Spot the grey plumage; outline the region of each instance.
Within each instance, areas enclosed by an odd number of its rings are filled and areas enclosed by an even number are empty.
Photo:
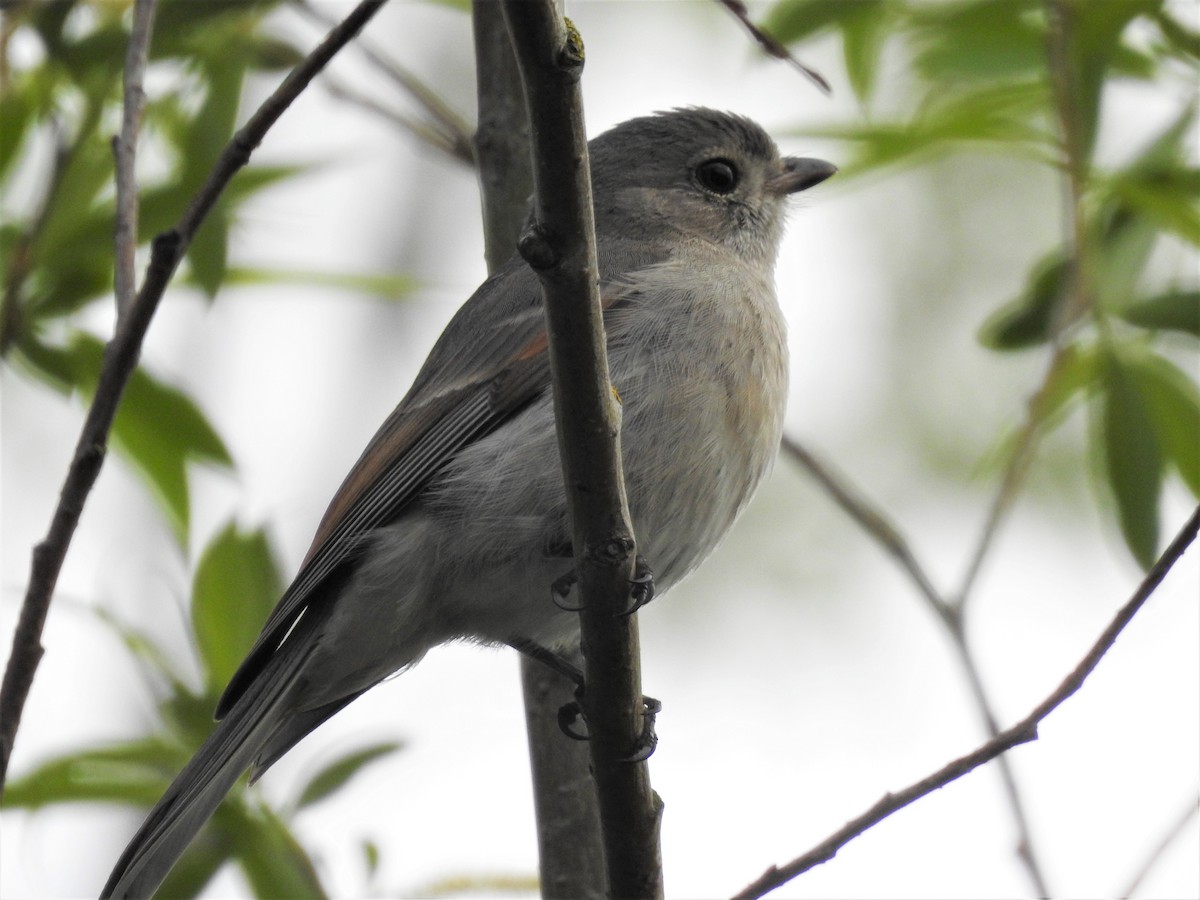
[[[300,570],[218,704],[216,730],[152,811],[116,865],[102,896],[135,898],[152,892],[243,771],[261,772],[313,728],[391,673],[417,662],[433,646],[453,639],[560,646],[576,639],[577,617],[552,605],[548,587],[572,565],[551,549],[569,544],[569,531],[558,463],[538,280],[514,257],[475,292],[440,337],[408,394],[376,434],[333,499]],[[660,595],[697,565],[718,543],[767,471],[779,442],[786,390],[786,338],[771,279],[787,195],[832,175],[833,167],[816,160],[781,159],[767,134],[746,118],[695,108],[635,119],[599,136],[590,144],[601,278],[611,375],[623,401],[622,439],[628,497],[640,551],[653,567]]]

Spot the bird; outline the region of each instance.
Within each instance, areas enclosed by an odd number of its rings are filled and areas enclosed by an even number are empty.
[[[122,853],[100,895],[105,899],[150,896],[243,772],[255,779],[312,730],[382,680],[417,663],[432,646],[462,640],[551,654],[578,641],[578,614],[552,600],[550,587],[571,574],[571,529],[558,457],[540,282],[516,252],[459,309],[435,344],[408,392],[375,434],[333,497],[296,574],[218,702],[215,729],[167,789]],[[653,570],[655,592],[662,596],[720,543],[770,468],[780,444],[787,391],[786,325],[774,291],[774,274],[789,198],[831,177],[837,168],[822,160],[782,156],[766,131],[748,117],[692,106],[634,118],[589,141],[601,297],[611,380],[621,403],[620,437],[628,505],[639,554]]]

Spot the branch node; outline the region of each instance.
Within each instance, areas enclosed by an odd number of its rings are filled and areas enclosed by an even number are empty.
[[[544,271],[555,267],[561,261],[561,255],[553,245],[547,232],[539,223],[535,222],[529,225],[522,234],[518,242],[518,249],[523,259],[535,270]]]
[[[559,52],[557,60],[558,67],[566,74],[576,80],[581,76],[586,56],[584,43],[580,33],[572,21],[564,16],[564,22],[566,30],[566,39]]]
[[[635,548],[634,541],[627,536],[618,535],[609,538],[591,547],[585,549],[585,556],[594,561],[607,566],[618,565],[628,561]]]

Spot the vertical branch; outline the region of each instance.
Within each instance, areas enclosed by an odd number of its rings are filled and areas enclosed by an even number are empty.
[[[116,207],[115,242],[115,292],[118,318],[124,316],[134,301],[136,286],[134,267],[137,242],[139,203],[135,173],[136,151],[145,98],[143,84],[157,0],[135,0],[130,38],[125,61],[121,132],[114,140]]]
[[[520,664],[538,837],[540,882],[543,896],[598,900],[606,895],[604,857],[596,792],[589,768],[589,752],[586,744],[566,739],[558,724],[558,710],[573,700],[574,683],[524,654]],[[485,244],[489,271],[493,271],[514,252],[533,189],[529,150],[529,124],[517,65],[499,5],[492,0],[475,0],[472,7],[477,78],[478,124],[474,144],[482,198]],[[582,667],[582,660],[573,658],[571,662]]]
[[[1069,266],[1065,301],[1053,324],[1052,355],[1040,385],[1031,398],[1012,453],[956,597],[958,605],[965,606],[993,542],[1019,491],[1035,454],[1048,393],[1062,364],[1066,345],[1064,339],[1071,326],[1090,309],[1092,293],[1086,222],[1083,207],[1088,177],[1088,154],[1077,102],[1077,89],[1071,50],[1073,11],[1068,0],[1046,0],[1049,24],[1046,47],[1051,89],[1061,149],[1061,166],[1063,170],[1063,204],[1064,238]]]
[[[521,73],[532,128],[536,223],[520,239],[520,252],[536,271],[543,285],[557,425],[582,607],[581,621],[587,690],[585,700],[592,764],[599,800],[610,897],[662,897],[663,891],[658,835],[661,805],[650,787],[646,762],[634,760],[643,746],[645,719],[641,690],[636,617],[627,614],[635,548],[622,479],[619,440],[619,405],[609,382],[600,304],[590,179],[579,79],[583,63],[583,47],[577,31],[566,25],[550,0],[504,0],[502,5]]]

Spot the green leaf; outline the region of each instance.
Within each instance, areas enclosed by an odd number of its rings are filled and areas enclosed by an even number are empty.
[[[229,232],[223,204],[219,204],[212,211],[196,233],[187,252],[191,276],[210,299],[215,297],[226,274],[227,254],[227,247]]]
[[[1154,19],[1167,42],[1170,47],[1180,54],[1193,60],[1200,59],[1200,33],[1188,29],[1164,10],[1160,8],[1154,15]]]
[[[1174,233],[1194,246],[1200,246],[1200,212],[1195,199],[1200,192],[1200,169],[1190,168],[1132,174],[1114,181],[1110,188],[1113,194],[1163,229]]]
[[[1117,314],[1126,321],[1139,327],[1156,330],[1178,330],[1200,338],[1200,291],[1174,290],[1118,309]]]
[[[1109,310],[1127,305],[1145,268],[1159,233],[1153,222],[1133,209],[1117,201],[1106,205],[1094,219],[1088,223],[1090,261],[1094,267],[1092,279],[1097,301],[1102,309]]]
[[[378,870],[380,859],[380,852],[378,846],[374,841],[368,840],[364,840],[361,844],[368,878],[372,878]]]
[[[223,688],[255,641],[272,607],[280,595],[283,585],[265,533],[261,529],[241,532],[232,521],[212,539],[200,557],[193,580],[191,611],[194,632],[207,675],[206,681],[213,694]]]
[[[1024,292],[989,316],[981,327],[978,338],[983,345],[991,349],[1005,351],[1024,349],[1044,343],[1050,338],[1051,331],[1065,298],[1070,267],[1060,251],[1053,251],[1034,267]]]
[[[110,148],[87,130],[87,137],[71,148],[60,178],[54,186],[34,247],[34,265],[52,271],[55,267],[71,260],[85,243],[87,253],[100,244],[106,244],[110,256],[112,252],[112,219],[108,219],[105,231],[98,227],[95,218],[88,215],[95,207],[101,190],[111,181],[113,166]]]
[[[205,100],[198,112],[186,125],[186,152],[182,182],[192,191],[199,189],[234,132],[239,108],[246,64],[235,56],[207,64],[204,69],[207,90]]]
[[[1038,120],[1047,101],[1046,84],[1033,81],[1028,83],[989,85],[960,92],[932,92],[913,116],[906,122],[856,124],[806,128],[804,135],[846,140],[855,144],[855,155],[839,172],[839,178],[845,179],[890,166],[916,164],[974,147],[976,152],[993,149],[1045,159],[1053,141]]]
[[[959,0],[913,8],[914,39],[917,51],[914,63],[916,69],[924,78],[939,85],[948,84],[957,87],[964,80],[994,80],[1038,76],[1044,70],[1046,55],[1046,24],[1041,0]]]
[[[893,5],[887,0],[862,0],[846,6],[852,12],[841,20],[843,52],[848,78],[852,88],[861,102],[866,102],[873,92],[881,60],[883,47],[894,20],[892,15]]]
[[[160,735],[154,735],[123,744],[87,750],[55,759],[40,766],[28,775],[8,782],[3,799],[3,807],[36,809],[53,803],[95,801],[150,806],[160,798],[175,773],[188,759],[184,748]]]
[[[61,50],[63,29],[65,21],[79,0],[62,0],[62,2],[54,3],[30,4],[31,24],[39,34],[48,54],[52,57],[57,55]]]
[[[1115,499],[1119,524],[1127,545],[1136,561],[1147,570],[1156,560],[1159,533],[1158,508],[1163,470],[1163,461],[1150,411],[1122,354],[1113,347],[1105,358],[1101,420],[1107,479]]]
[[[17,158],[34,115],[35,105],[29,77],[18,74],[0,97],[0,122],[4,123],[0,131],[0,179],[5,176],[12,162]]]
[[[368,763],[399,750],[404,745],[396,742],[388,742],[368,747],[351,754],[335,762],[318,772],[308,783],[301,792],[296,804],[297,809],[304,808],[325,798],[341,788]]]
[[[1084,397],[1098,387],[1102,372],[1099,358],[1094,348],[1077,345],[1063,347],[1040,395],[1040,404],[1037,411],[1041,424],[1046,425],[1061,417],[1077,397]]]
[[[1124,354],[1125,368],[1143,403],[1150,420],[1157,443],[1193,494],[1200,499],[1200,388],[1182,371],[1167,359],[1147,351]]]
[[[296,899],[326,897],[311,861],[295,837],[281,820],[265,806],[257,805],[252,809],[244,803],[233,803],[226,801],[218,811],[213,823],[220,829],[246,875],[256,896]]]
[[[1067,74],[1072,90],[1070,107],[1077,120],[1085,159],[1090,159],[1099,116],[1100,98],[1107,80],[1108,70],[1115,62],[1123,64],[1120,68],[1126,71],[1136,67],[1130,62],[1134,52],[1121,44],[1123,34],[1131,21],[1145,14],[1153,14],[1161,4],[1161,0],[1106,0],[1100,3],[1072,1],[1064,3],[1063,7],[1067,14]]]
[[[163,384],[138,367],[126,387],[113,424],[112,435],[113,443],[143,477],[161,503],[181,543],[186,546],[189,522],[189,499],[185,465],[191,460],[231,468],[232,462],[225,445],[194,402],[180,390]],[[96,387],[104,351],[104,343],[89,335],[76,332],[67,348],[54,348],[28,341],[21,345],[21,352],[42,374],[47,382],[61,389],[69,386],[90,397]]]
[[[251,67],[260,71],[271,71],[293,68],[305,58],[306,54],[294,45],[286,41],[272,36],[259,34],[254,36],[248,47],[248,62]]]

